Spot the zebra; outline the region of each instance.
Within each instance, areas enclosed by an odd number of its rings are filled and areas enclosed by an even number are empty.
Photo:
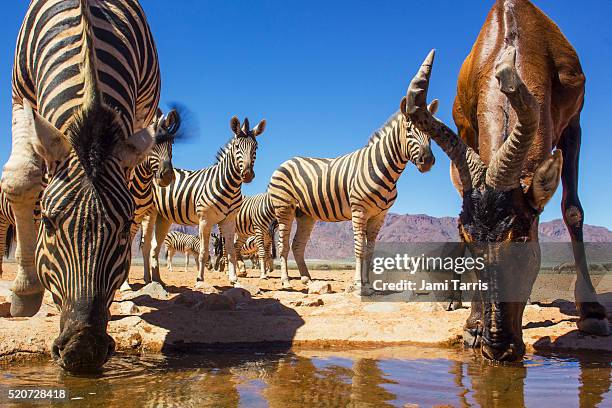
[[[257,253],[260,261],[259,266],[261,279],[267,279],[266,273],[272,261],[269,257],[270,251],[270,247],[273,243],[274,239],[273,228],[277,225],[271,197],[268,193],[262,193],[253,196],[243,197],[242,204],[236,215],[236,233],[235,248],[240,273],[245,271],[244,263],[242,261],[242,251],[239,251],[248,240],[257,245]],[[272,234],[269,233],[272,227]],[[254,235],[253,239],[249,238]]]
[[[368,281],[367,268],[373,251],[376,238],[388,211],[397,198],[396,182],[410,160],[422,172],[429,171],[435,161],[430,145],[429,135],[419,132],[407,118],[405,97],[400,104],[400,110],[391,116],[382,127],[373,133],[366,146],[354,152],[335,158],[295,157],[285,162],[273,173],[268,189],[279,225],[279,250],[281,258],[281,280],[284,288],[291,288],[287,268],[287,259],[289,251],[289,241],[293,220],[297,221],[297,230],[292,243],[292,250],[303,282],[307,284],[311,279],[304,258],[305,249],[316,220],[328,222],[352,221],[356,262],[353,289],[361,288],[363,294],[371,291]],[[429,106],[433,113],[437,108],[437,100]]]
[[[134,167],[145,158],[155,142],[154,121],[159,100],[160,80],[157,52],[143,11],[136,0],[95,1],[90,3],[86,0],[31,0],[17,39],[12,82],[13,121],[11,154],[4,168],[1,184],[15,215],[18,271],[12,287],[11,312],[12,316],[32,316],[40,307],[44,291],[48,289],[61,314],[59,337],[53,342],[51,353],[55,361],[66,370],[76,372],[99,370],[114,350],[114,341],[107,333],[110,306],[117,288],[125,278],[130,262],[130,232],[134,210],[134,200],[128,188],[128,179]],[[32,215],[41,192],[40,202],[41,220],[38,234]]]
[[[267,121],[263,120],[251,130],[247,117],[241,125],[237,117],[232,117],[229,124],[234,136],[218,151],[215,164],[207,168],[194,171],[175,169],[175,182],[167,187],[154,186],[155,213],[150,217],[155,219],[155,225],[151,248],[151,265],[150,276],[153,281],[161,282],[158,258],[162,243],[172,223],[183,225],[199,225],[200,247],[198,281],[204,281],[204,272],[209,256],[209,240],[212,227],[217,223],[224,237],[229,257],[229,279],[231,283],[237,284],[234,247],[226,244],[234,242],[235,216],[242,202],[241,185],[252,181],[255,176],[254,169],[257,146],[256,138],[264,132]],[[143,245],[143,257],[150,256]]]
[[[227,260],[227,256],[223,242],[223,238],[220,234],[211,233],[213,248],[213,253],[215,256],[215,261],[208,264],[207,268],[219,271],[224,271]],[[248,256],[254,268],[261,268],[259,253],[260,247],[256,236],[249,236],[240,248],[241,257]],[[269,228],[269,238],[265,237],[271,244],[266,247],[263,262],[265,272],[273,272],[273,261],[276,257],[276,252],[274,242],[274,236],[277,225],[276,219]],[[238,276],[246,276],[246,271],[242,263],[243,269]]]
[[[0,187],[0,277],[2,277],[3,272],[2,265],[4,256],[8,257],[10,253],[12,244],[14,237],[14,230],[15,220],[13,212],[7,197]]]
[[[173,231],[168,234],[164,240],[164,245],[166,248],[167,270],[172,273],[172,260],[176,251],[181,252],[185,254],[186,263],[185,264],[185,272],[188,272],[189,260],[189,256],[192,255],[196,258],[196,266],[199,270],[198,260],[200,247],[200,241],[199,237],[177,231]]]

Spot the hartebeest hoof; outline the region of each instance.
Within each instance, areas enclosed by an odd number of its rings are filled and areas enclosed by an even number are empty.
[[[497,78],[501,91],[505,94],[510,94],[516,92],[521,85],[522,81],[519,76],[516,67],[516,49],[510,45],[504,52],[495,66],[495,77]]]
[[[44,291],[43,292],[31,294],[23,295],[19,295],[13,292],[10,299],[11,306],[10,307],[10,312],[11,316],[16,317],[32,317],[39,311],[42,304],[43,299]]]
[[[610,336],[610,329],[609,322],[607,318],[600,319],[594,318],[586,318],[584,319],[580,319],[577,323],[577,327],[581,332],[593,335],[602,336]]]

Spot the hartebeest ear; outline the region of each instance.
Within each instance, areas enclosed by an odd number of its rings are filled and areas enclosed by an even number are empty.
[[[233,116],[230,121],[230,127],[232,131],[235,135],[240,135],[242,131],[241,132],[241,127],[239,119],[235,116]]]
[[[439,105],[439,101],[438,99],[434,99],[428,106],[428,111],[433,115],[435,115],[438,109]]]
[[[551,156],[542,162],[536,170],[533,177],[532,182],[527,192],[527,198],[531,206],[538,211],[542,211],[555,192],[559,184],[563,163],[561,151],[557,148]]]
[[[52,162],[61,160],[67,157],[71,149],[70,145],[62,133],[46,119],[33,110],[29,103],[25,100],[24,105],[24,114],[29,128],[33,130],[34,136],[33,145],[35,152],[48,162]]]
[[[114,148],[113,155],[120,160],[121,163],[124,168],[133,168],[142,162],[149,153],[155,143],[156,127],[155,125],[151,125],[135,133],[128,138],[119,142]]]
[[[253,135],[256,137],[260,135],[265,131],[266,125],[266,120],[264,119],[260,121],[253,130]]]

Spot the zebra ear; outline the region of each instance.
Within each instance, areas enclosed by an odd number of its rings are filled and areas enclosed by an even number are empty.
[[[406,116],[407,114],[407,98],[408,97],[404,96],[401,101],[400,104],[400,112],[404,115]]]
[[[246,135],[247,135],[250,129],[250,123],[247,117],[246,119],[246,116],[243,122],[242,128],[242,132]]]
[[[253,130],[253,134],[255,138],[256,137],[260,135],[265,131],[266,125],[266,120],[264,119],[260,121]]]
[[[242,131],[241,130],[240,123],[239,119],[235,116],[233,116],[230,121],[230,127],[232,131],[235,135],[240,135]]]
[[[36,139],[33,145],[35,152],[47,161],[50,162],[61,160],[68,156],[70,149],[70,145],[62,133],[43,117],[33,110],[30,104],[26,101],[24,104],[24,112],[27,120],[33,132]]]
[[[431,114],[431,115],[435,115],[436,111],[437,112],[439,105],[439,101],[438,99],[434,99],[428,106],[428,109]]]
[[[127,139],[120,142],[116,145],[113,153],[115,157],[119,159],[124,168],[134,168],[145,159],[154,145],[156,132],[155,125],[152,125],[135,133]]]

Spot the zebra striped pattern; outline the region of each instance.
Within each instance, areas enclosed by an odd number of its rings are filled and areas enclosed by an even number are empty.
[[[204,269],[209,257],[208,245],[212,227],[217,223],[227,243],[233,243],[235,227],[235,215],[242,202],[241,186],[243,182],[249,182],[255,177],[253,168],[256,157],[257,143],[256,139],[265,129],[264,119],[255,128],[251,129],[247,118],[242,125],[235,117],[229,122],[234,135],[223,148],[218,151],[216,165],[196,171],[174,169],[175,181],[167,187],[155,186],[154,200],[157,217],[152,253],[152,279],[159,279],[159,266],[158,259],[160,247],[159,243],[163,241],[172,223],[183,225],[199,225],[200,245],[198,280],[204,280]],[[235,255],[233,246],[228,249],[229,261],[229,276],[231,282],[236,282],[235,267]]]
[[[366,251],[370,257],[375,240],[387,212],[397,198],[396,182],[410,160],[422,171],[428,171],[434,162],[429,136],[422,133],[407,120],[405,114],[399,111],[374,133],[365,147],[354,152],[333,159],[321,158],[295,157],[285,162],[273,173],[268,189],[279,225],[279,250],[281,254],[281,270],[283,286],[290,287],[287,271],[287,260],[292,223],[296,218],[297,230],[291,247],[303,281],[307,282],[311,279],[304,260],[305,248],[316,220],[328,222],[352,221],[355,237],[356,270],[355,281],[360,286],[362,281],[367,283],[367,269],[363,267]]]
[[[166,247],[167,265],[169,271],[172,271],[172,260],[175,253],[178,252],[184,253],[186,258],[185,271],[188,271],[189,260],[189,256],[192,255],[196,258],[196,266],[198,263],[198,259],[200,247],[200,241],[199,237],[177,231],[173,231],[168,234],[164,240],[164,246]]]
[[[13,74],[13,95],[14,117],[20,119],[30,106],[52,127],[70,142],[70,150],[46,169],[49,175],[49,182],[41,198],[42,225],[39,233],[36,266],[41,282],[51,293],[55,302],[62,309],[61,332],[52,349],[53,356],[64,368],[75,371],[97,369],[107,360],[113,341],[106,333],[110,305],[116,289],[124,279],[129,268],[130,232],[135,205],[127,185],[128,176],[140,156],[152,142],[148,127],[154,121],[159,98],[160,79],[156,50],[143,12],[136,0],[97,0],[88,4],[87,0],[34,0],[30,4],[18,37]]]
[[[273,262],[270,254],[274,239],[274,232],[269,230],[276,225],[276,219],[272,199],[268,193],[262,193],[254,196],[247,196],[243,197],[242,204],[236,215],[236,231],[235,250],[237,254],[239,269],[241,272],[245,269],[242,259],[242,254],[251,255],[251,252],[244,253],[244,246],[249,243],[249,248],[255,247],[259,260],[260,278],[265,279],[268,267]]]
[[[3,256],[8,257],[14,235],[15,218],[6,194],[5,194],[0,187],[0,278],[3,272],[2,267]]]

